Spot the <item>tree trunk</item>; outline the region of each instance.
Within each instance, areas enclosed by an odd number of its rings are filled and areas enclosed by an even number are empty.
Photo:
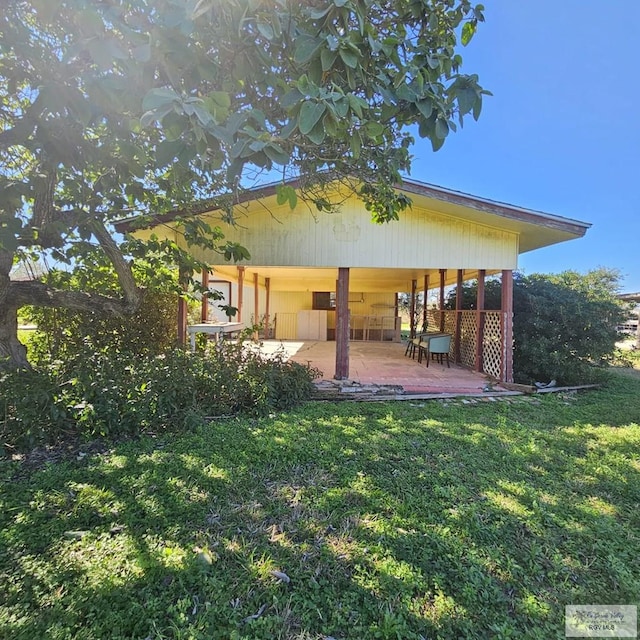
[[[22,369],[30,368],[27,358],[25,346],[20,343],[17,336],[18,325],[17,316],[17,307],[11,304],[9,298],[10,279],[9,275],[13,262],[13,252],[0,248],[0,370],[10,368],[14,369],[18,368]]]
[[[18,328],[17,311],[15,307],[2,306],[0,309],[0,370],[9,368],[14,369],[31,369],[30,365],[27,359],[27,354],[26,347],[18,340],[17,333]]]

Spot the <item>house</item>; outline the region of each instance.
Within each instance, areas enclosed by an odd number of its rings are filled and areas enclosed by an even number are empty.
[[[397,292],[426,293],[434,288],[440,300],[439,309],[425,310],[422,325],[444,330],[453,335],[451,356],[459,363],[503,381],[512,381],[512,299],[513,277],[521,253],[584,236],[591,224],[476,197],[429,184],[406,180],[397,188],[412,199],[412,206],[402,213],[399,221],[379,225],[373,223],[361,200],[337,184],[330,196],[343,202],[336,213],[319,212],[300,199],[293,210],[288,203],[278,204],[275,184],[245,192],[234,206],[235,225],[228,224],[226,211],[212,210],[199,213],[210,225],[221,227],[226,239],[247,247],[252,256],[240,265],[231,264],[216,252],[194,249],[195,255],[210,265],[210,271],[203,274],[203,283],[224,293],[226,302],[238,308],[236,319],[249,325],[260,320],[265,325],[265,335],[279,339],[336,340],[336,380],[349,378],[349,342],[353,340],[399,341],[400,333]],[[479,279],[477,305],[473,311],[443,311],[445,286],[460,286],[467,280]],[[135,231],[135,236],[148,237],[151,233],[183,242],[178,211],[156,218],[149,229],[136,229],[129,220],[119,223],[119,231]],[[497,312],[484,310],[484,279],[493,273],[502,275],[503,309]],[[184,340],[186,329],[186,313],[184,307],[179,314],[179,337]],[[213,319],[205,303],[202,320]],[[295,180],[289,186],[300,187]]]

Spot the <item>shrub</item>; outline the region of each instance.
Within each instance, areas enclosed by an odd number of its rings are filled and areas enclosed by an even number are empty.
[[[316,371],[296,363],[286,362],[280,357],[268,360],[237,343],[225,342],[198,355],[177,349],[158,355],[139,356],[124,352],[95,351],[88,345],[67,362],[57,361],[39,371],[6,373],[0,379],[0,437],[5,446],[23,450],[41,443],[54,443],[70,437],[123,436],[134,435],[144,431],[178,430],[190,427],[209,416],[248,414],[262,414],[292,407],[310,396]]]

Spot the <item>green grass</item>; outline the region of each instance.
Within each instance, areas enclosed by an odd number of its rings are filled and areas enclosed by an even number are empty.
[[[259,420],[222,420],[181,435],[163,435],[115,445],[108,451],[34,465],[27,461],[0,462],[0,638],[270,639],[467,638],[563,638],[565,604],[634,604],[640,602],[640,379],[619,375],[608,389],[581,394],[463,403],[310,404],[299,410]]]

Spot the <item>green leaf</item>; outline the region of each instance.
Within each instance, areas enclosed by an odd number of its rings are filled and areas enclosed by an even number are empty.
[[[442,118],[437,118],[435,126],[435,134],[436,138],[443,140],[446,138],[449,132],[449,128],[448,124],[446,120]]]
[[[274,31],[271,25],[267,23],[263,22],[258,22],[256,26],[261,35],[266,39],[270,41],[274,40]]]
[[[229,109],[231,105],[231,99],[229,93],[224,91],[211,91],[208,96],[214,103],[220,107],[225,109]]]
[[[321,58],[322,70],[325,72],[329,71],[333,66],[338,55],[337,51],[333,51],[324,47],[321,52]]]
[[[141,62],[148,62],[151,57],[151,47],[149,43],[147,43],[134,48],[132,52],[133,57],[137,60]]]
[[[355,69],[358,65],[358,57],[353,51],[342,48],[338,50],[341,58],[345,65],[353,69]]]
[[[322,39],[307,35],[303,35],[298,38],[294,55],[294,61],[298,64],[305,64],[313,58],[319,49],[322,43]]]
[[[326,136],[326,132],[322,121],[319,121],[313,129],[306,136],[315,144],[320,145],[324,140]]]
[[[462,87],[457,93],[457,97],[460,114],[463,115],[468,113],[474,108],[476,101],[478,97],[475,90],[470,87]]]
[[[288,202],[291,209],[294,209],[297,203],[297,194],[294,188],[289,185],[280,184],[276,186],[276,191],[277,203],[281,205]]]
[[[145,111],[157,109],[161,107],[164,107],[169,103],[179,102],[180,97],[173,89],[167,88],[154,88],[147,92],[142,103],[142,109]]]
[[[479,95],[474,103],[473,108],[473,113],[472,113],[474,120],[478,120],[480,116],[482,108],[482,97],[483,96]]]
[[[309,134],[319,121],[326,109],[326,106],[322,103],[307,101],[301,107],[298,126],[301,133],[305,135]]]
[[[430,118],[433,112],[433,103],[429,100],[421,100],[414,102],[417,108],[422,116],[427,119]]]
[[[357,160],[360,158],[361,154],[362,144],[362,140],[359,131],[357,131],[350,137],[350,145],[352,154],[354,159]]]
[[[365,125],[364,129],[368,136],[372,138],[376,138],[384,133],[385,127],[378,122],[372,121],[368,121]]]
[[[271,160],[277,164],[286,165],[289,160],[289,154],[278,144],[271,143],[267,145],[264,149],[265,154],[269,157],[270,161]]]
[[[467,46],[473,37],[476,31],[477,25],[475,21],[470,21],[465,23],[462,29],[461,42],[463,46]]]
[[[156,148],[155,160],[158,167],[163,167],[173,162],[183,150],[185,145],[182,141],[178,140],[176,141],[164,140]]]

